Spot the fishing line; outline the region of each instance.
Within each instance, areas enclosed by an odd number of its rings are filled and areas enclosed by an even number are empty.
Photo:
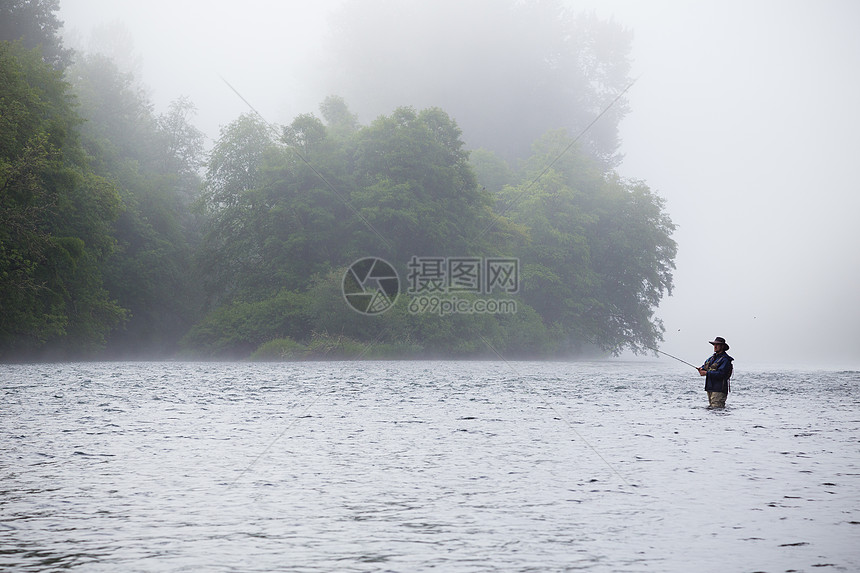
[[[325,392],[327,388],[322,388],[313,398],[301,412],[300,414],[294,417],[281,433],[276,436],[267,446],[264,450],[259,453],[252,461],[233,481],[228,484],[228,488],[232,488],[238,481],[256,465],[258,461],[264,457],[274,445],[278,441],[301,419],[305,417],[307,413],[319,400]],[[387,332],[388,328],[384,328],[373,340],[364,347],[360,353],[353,358],[353,360],[361,360],[367,353]]]
[[[605,459],[595,447],[580,434],[569,420],[559,412],[543,393],[540,392],[531,384],[514,368],[512,364],[501,355],[485,337],[481,335],[480,337],[487,346],[502,362],[508,366],[518,379],[523,381],[528,388],[535,394],[542,399],[545,405],[551,409],[556,414],[560,420],[564,421],[568,426],[581,441],[597,455],[600,460],[628,486],[633,486],[606,458]]]
[[[651,346],[639,344],[644,348],[669,357],[674,359],[697,370],[700,368],[675,356]],[[622,347],[626,343],[634,343],[636,342],[629,338],[625,338],[624,342],[617,344],[611,348],[611,352],[614,352]],[[602,346],[584,333],[579,330],[579,334],[588,342],[602,349]]]
[[[299,150],[292,146],[288,146],[299,159],[334,193],[338,196],[341,200],[366,227],[379,238],[389,251],[393,251],[393,246],[358,210],[353,207],[348,198],[332,185],[308,160]],[[231,487],[248,472],[269,452],[276,442],[286,434],[318,401],[325,391],[324,389],[317,393],[300,414],[293,419],[267,446],[227,487]],[[224,77],[218,74],[219,77],[248,107],[275,135],[280,137],[281,134],[276,125],[270,122]],[[387,327],[381,331],[371,342],[364,346],[361,352],[352,359],[361,360],[387,331]]]
[[[646,348],[653,351],[667,356],[694,368],[698,371],[699,367],[694,365],[679,358],[675,356],[665,352],[649,346],[643,346]]]
[[[299,415],[295,416],[291,422],[285,427],[283,431],[279,434],[268,444],[266,448],[257,455],[254,459],[233,481],[228,484],[228,488],[232,488],[240,479],[256,465],[259,460],[265,456],[278,440],[280,440],[296,423],[300,419],[304,417],[313,405],[317,402],[324,392],[324,390],[320,391],[302,411]]]
[[[636,82],[637,77],[609,103],[528,185],[478,236],[482,236],[492,228],[500,218],[516,205],[529,189],[533,186],[598,122]],[[559,419],[563,420],[579,439],[598,456],[601,461],[627,485],[632,485],[615,467],[606,460],[594,446],[581,435],[567,418],[561,414],[549,400],[531,384],[522,377],[516,370],[489,342],[485,337],[481,337],[485,344],[536,394],[542,399],[545,405],[555,412]],[[352,205],[348,199],[338,190],[293,146],[288,146],[296,155],[353,213],[368,229],[378,237],[389,250],[393,250],[391,243],[364,217]],[[318,401],[325,391],[321,390],[302,411],[300,415],[296,416],[254,459],[227,487],[231,487],[247,473],[269,452],[276,442],[286,434]],[[225,78],[218,73],[220,79],[233,91],[264,124],[277,135],[281,135],[276,126],[270,122]],[[366,354],[385,332],[384,329],[355,359],[359,359]],[[677,360],[681,360],[673,356]]]
[[[381,240],[390,253],[393,251],[393,245],[352,205],[347,196],[342,193],[331,184],[308,160],[298,149],[293,146],[288,146],[296,155],[326,186],[329,189],[338,196],[344,205],[348,207],[357,218],[374,234]],[[280,137],[282,135],[275,124],[270,122],[222,76],[218,74],[220,78],[249,108],[254,113],[265,123],[267,127]]]
[[[545,168],[519,193],[513,199],[490,223],[477,237],[480,238],[496,225],[499,219],[503,218],[507,212],[515,206],[525,195],[552,167],[559,160],[589,131],[591,127],[599,121],[616,103],[638,81],[639,76],[630,82],[584,129],[551,161],[547,164]]]

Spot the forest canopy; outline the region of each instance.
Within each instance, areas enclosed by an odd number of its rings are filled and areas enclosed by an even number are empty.
[[[209,150],[194,124],[194,103],[182,97],[158,114],[134,77],[103,55],[66,52],[56,35],[55,2],[43,1],[37,14],[55,27],[24,25],[3,35],[0,53],[0,357],[8,360],[51,357],[168,356],[279,359],[310,357],[363,357],[574,356],[587,352],[643,351],[658,344],[664,328],[653,313],[663,296],[671,293],[676,245],[662,199],[643,182],[621,178],[612,167],[617,147],[612,119],[607,136],[576,144],[574,126],[557,120],[540,126],[524,113],[521,128],[509,125],[504,149],[469,148],[457,117],[442,107],[395,105],[364,124],[343,97],[332,95],[285,126],[273,125],[250,110],[224,127]],[[625,62],[593,48],[611,26],[557,12],[554,27],[568,39],[552,48],[571,61],[613,60],[593,67],[611,77],[597,89],[591,80],[555,78],[562,93],[579,90],[578,117],[594,116],[594,104],[623,89]],[[354,262],[370,258],[385,261],[397,272],[399,289],[380,313],[356,312],[347,293],[367,276]],[[441,313],[440,300],[460,304],[456,311]],[[24,15],[21,7],[6,1],[2,9]],[[472,140],[481,141],[480,128],[473,122]],[[517,161],[509,151],[529,150]],[[49,38],[32,38],[35,28]]]

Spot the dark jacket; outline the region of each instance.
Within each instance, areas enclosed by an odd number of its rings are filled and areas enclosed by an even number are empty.
[[[733,358],[724,352],[714,354],[704,362],[702,368],[708,371],[706,375],[705,390],[711,392],[723,392],[727,393],[731,390],[729,380],[732,374],[733,368],[732,366]]]

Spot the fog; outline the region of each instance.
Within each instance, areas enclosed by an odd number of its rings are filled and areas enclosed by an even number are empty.
[[[570,6],[619,23],[633,33],[631,76],[640,78],[627,94],[627,116],[620,122],[621,160],[616,169],[624,176],[643,180],[667,200],[666,209],[678,227],[674,237],[679,246],[673,296],[665,298],[657,313],[667,327],[662,349],[691,362],[701,361],[711,350],[706,341],[725,336],[738,363],[810,365],[844,368],[860,366],[860,353],[853,338],[860,323],[860,254],[860,226],[854,222],[860,212],[856,159],[860,146],[860,6],[850,0],[821,2],[627,1],[575,2]],[[129,68],[135,68],[159,111],[180,95],[189,96],[198,108],[197,125],[211,138],[248,108],[220,79],[225,77],[271,122],[287,123],[298,113],[315,112],[320,101],[338,86],[330,73],[332,60],[326,49],[337,44],[331,23],[342,2],[331,0],[311,2],[116,2],[108,0],[62,0],[60,16],[71,44],[90,48],[112,44]],[[395,105],[433,105],[433,101],[392,101],[393,88],[376,102],[354,102],[363,122]],[[477,50],[495,33],[490,25],[473,30]],[[118,40],[117,30],[128,32],[129,44]],[[386,16],[367,14],[368,23]],[[451,112],[463,126],[470,121]]]
[[[852,2],[648,3],[625,2],[605,9],[636,30],[634,73],[642,77],[630,94],[631,112],[620,128],[625,159],[619,170],[626,176],[643,178],[668,200],[668,210],[678,227],[675,238],[679,245],[675,295],[664,300],[659,311],[666,327],[664,350],[686,356],[708,354],[707,341],[718,335],[727,338],[738,361],[858,366],[860,359],[854,327],[860,320],[860,254],[860,226],[854,222],[860,203],[855,165],[860,145],[860,51],[860,6]]]

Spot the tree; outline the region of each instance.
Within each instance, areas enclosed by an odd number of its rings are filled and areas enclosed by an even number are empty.
[[[278,153],[277,144],[267,124],[252,114],[245,114],[222,129],[220,136],[210,154],[202,192],[199,201],[205,221],[200,251],[196,254],[210,305],[217,305],[232,298],[236,291],[241,291],[254,282],[261,264],[264,238],[257,232],[260,226],[253,218],[268,208],[258,200],[263,182],[263,161],[267,154]]]
[[[478,187],[457,124],[442,109],[432,108],[417,112],[411,108],[398,108],[389,116],[382,116],[358,133],[355,156],[356,189],[352,196],[363,217],[366,227],[356,226],[357,232],[365,236],[365,249],[380,250],[397,261],[407,261],[413,256],[452,256],[456,254],[485,252],[491,239],[480,234],[489,220],[490,196]]]
[[[72,51],[64,48],[59,33],[63,23],[57,18],[56,13],[59,9],[59,0],[0,0],[0,41],[21,41],[24,47],[28,49],[39,48],[45,61],[57,69],[62,69],[69,65],[71,61]]]
[[[289,126],[285,127],[282,139],[288,146],[292,147],[297,151],[306,159],[310,159],[310,153],[326,138],[327,132],[325,125],[316,117],[312,114],[301,114],[294,119]]]
[[[116,241],[116,249],[104,264],[105,287],[131,315],[125,326],[110,337],[107,350],[112,353],[159,354],[171,352],[177,341],[190,327],[199,309],[199,284],[196,276],[188,271],[192,263],[192,250],[197,240],[197,230],[191,207],[200,185],[199,171],[203,157],[203,134],[191,124],[195,106],[185,97],[172,102],[166,114],[156,115],[151,104],[131,74],[121,72],[112,60],[100,55],[81,54],[69,73],[79,97],[80,109],[87,121],[81,126],[82,142],[91,155],[94,169],[101,175],[115,182],[123,201],[123,207],[111,232]]]
[[[604,174],[599,166],[576,148],[556,161],[552,168],[537,177],[570,141],[561,131],[548,133],[535,145],[535,152],[523,171],[523,182],[516,187],[508,186],[501,192],[498,210],[526,229],[527,238],[517,249],[523,264],[523,298],[548,321],[554,321],[561,327],[573,348],[589,345],[616,352],[625,346],[637,352],[653,346],[662,338],[662,324],[652,315],[664,293],[671,294],[676,244],[670,237],[675,228],[663,208],[665,203],[642,182],[625,180],[613,174]]]
[[[309,114],[296,117],[279,141],[273,128],[253,115],[242,116],[224,129],[211,155],[202,200],[207,215],[201,260],[210,295],[209,311],[184,340],[189,348],[245,354],[273,339],[273,347],[343,348],[372,344],[413,355],[479,356],[490,352],[487,343],[509,355],[530,356],[581,351],[585,345],[611,352],[625,346],[638,351],[655,344],[663,329],[652,313],[664,293],[671,292],[675,245],[670,236],[674,228],[659,199],[641,182],[622,180],[578,148],[558,158],[571,141],[562,130],[551,132],[535,144],[534,153],[518,174],[492,152],[477,154],[480,176],[493,181],[493,192],[479,187],[457,124],[443,110],[402,107],[349,134],[333,117],[349,118],[345,105],[329,100],[337,114],[327,113],[328,126]],[[518,257],[522,280],[516,315],[460,314],[444,316],[408,313],[411,296],[405,292],[383,316],[367,317],[351,311],[343,300],[344,269],[358,258],[378,255],[401,269],[401,279],[412,257],[490,256]]]
[[[174,175],[182,179],[182,190],[189,195],[196,193],[200,181],[199,172],[204,162],[204,148],[205,136],[191,121],[196,112],[196,107],[189,98],[182,96],[170,104],[168,111],[156,119],[157,130],[160,141],[159,150],[159,172]]]
[[[344,159],[346,141],[328,139],[326,127],[314,116],[307,114],[297,117],[284,131],[284,137],[277,141],[275,130],[254,115],[245,115],[224,128],[211,154],[201,200],[206,219],[200,260],[210,302],[216,306],[237,296],[257,298],[271,295],[285,288],[293,290],[306,288],[316,273],[327,271],[334,262],[340,263],[350,249],[353,217],[348,205],[352,182],[348,164]]]
[[[77,129],[80,119],[72,109],[68,85],[61,80],[61,73],[42,61],[38,51],[27,51],[6,42],[0,42],[0,219],[0,355],[34,351],[51,341],[66,350],[89,350],[102,346],[109,331],[124,319],[125,311],[110,298],[103,284],[102,264],[115,248],[110,227],[122,204],[112,183],[92,172],[78,138]]]
[[[515,173],[508,163],[501,156],[487,149],[478,149],[470,151],[470,165],[475,173],[477,182],[482,186],[488,189],[495,194],[499,193],[505,185],[515,183]]]
[[[156,129],[156,119],[151,102],[130,73],[121,72],[110,58],[97,54],[78,54],[75,64],[69,68],[66,77],[73,87],[79,103],[81,115],[88,120],[84,125],[85,144],[94,161],[102,169],[107,170],[125,160],[132,159],[147,170],[155,168],[159,161],[158,142],[154,136]]]
[[[353,134],[358,129],[359,125],[357,116],[350,111],[344,99],[340,96],[332,95],[326,98],[320,106],[320,110],[326,122],[329,132],[336,137],[347,137]]]

